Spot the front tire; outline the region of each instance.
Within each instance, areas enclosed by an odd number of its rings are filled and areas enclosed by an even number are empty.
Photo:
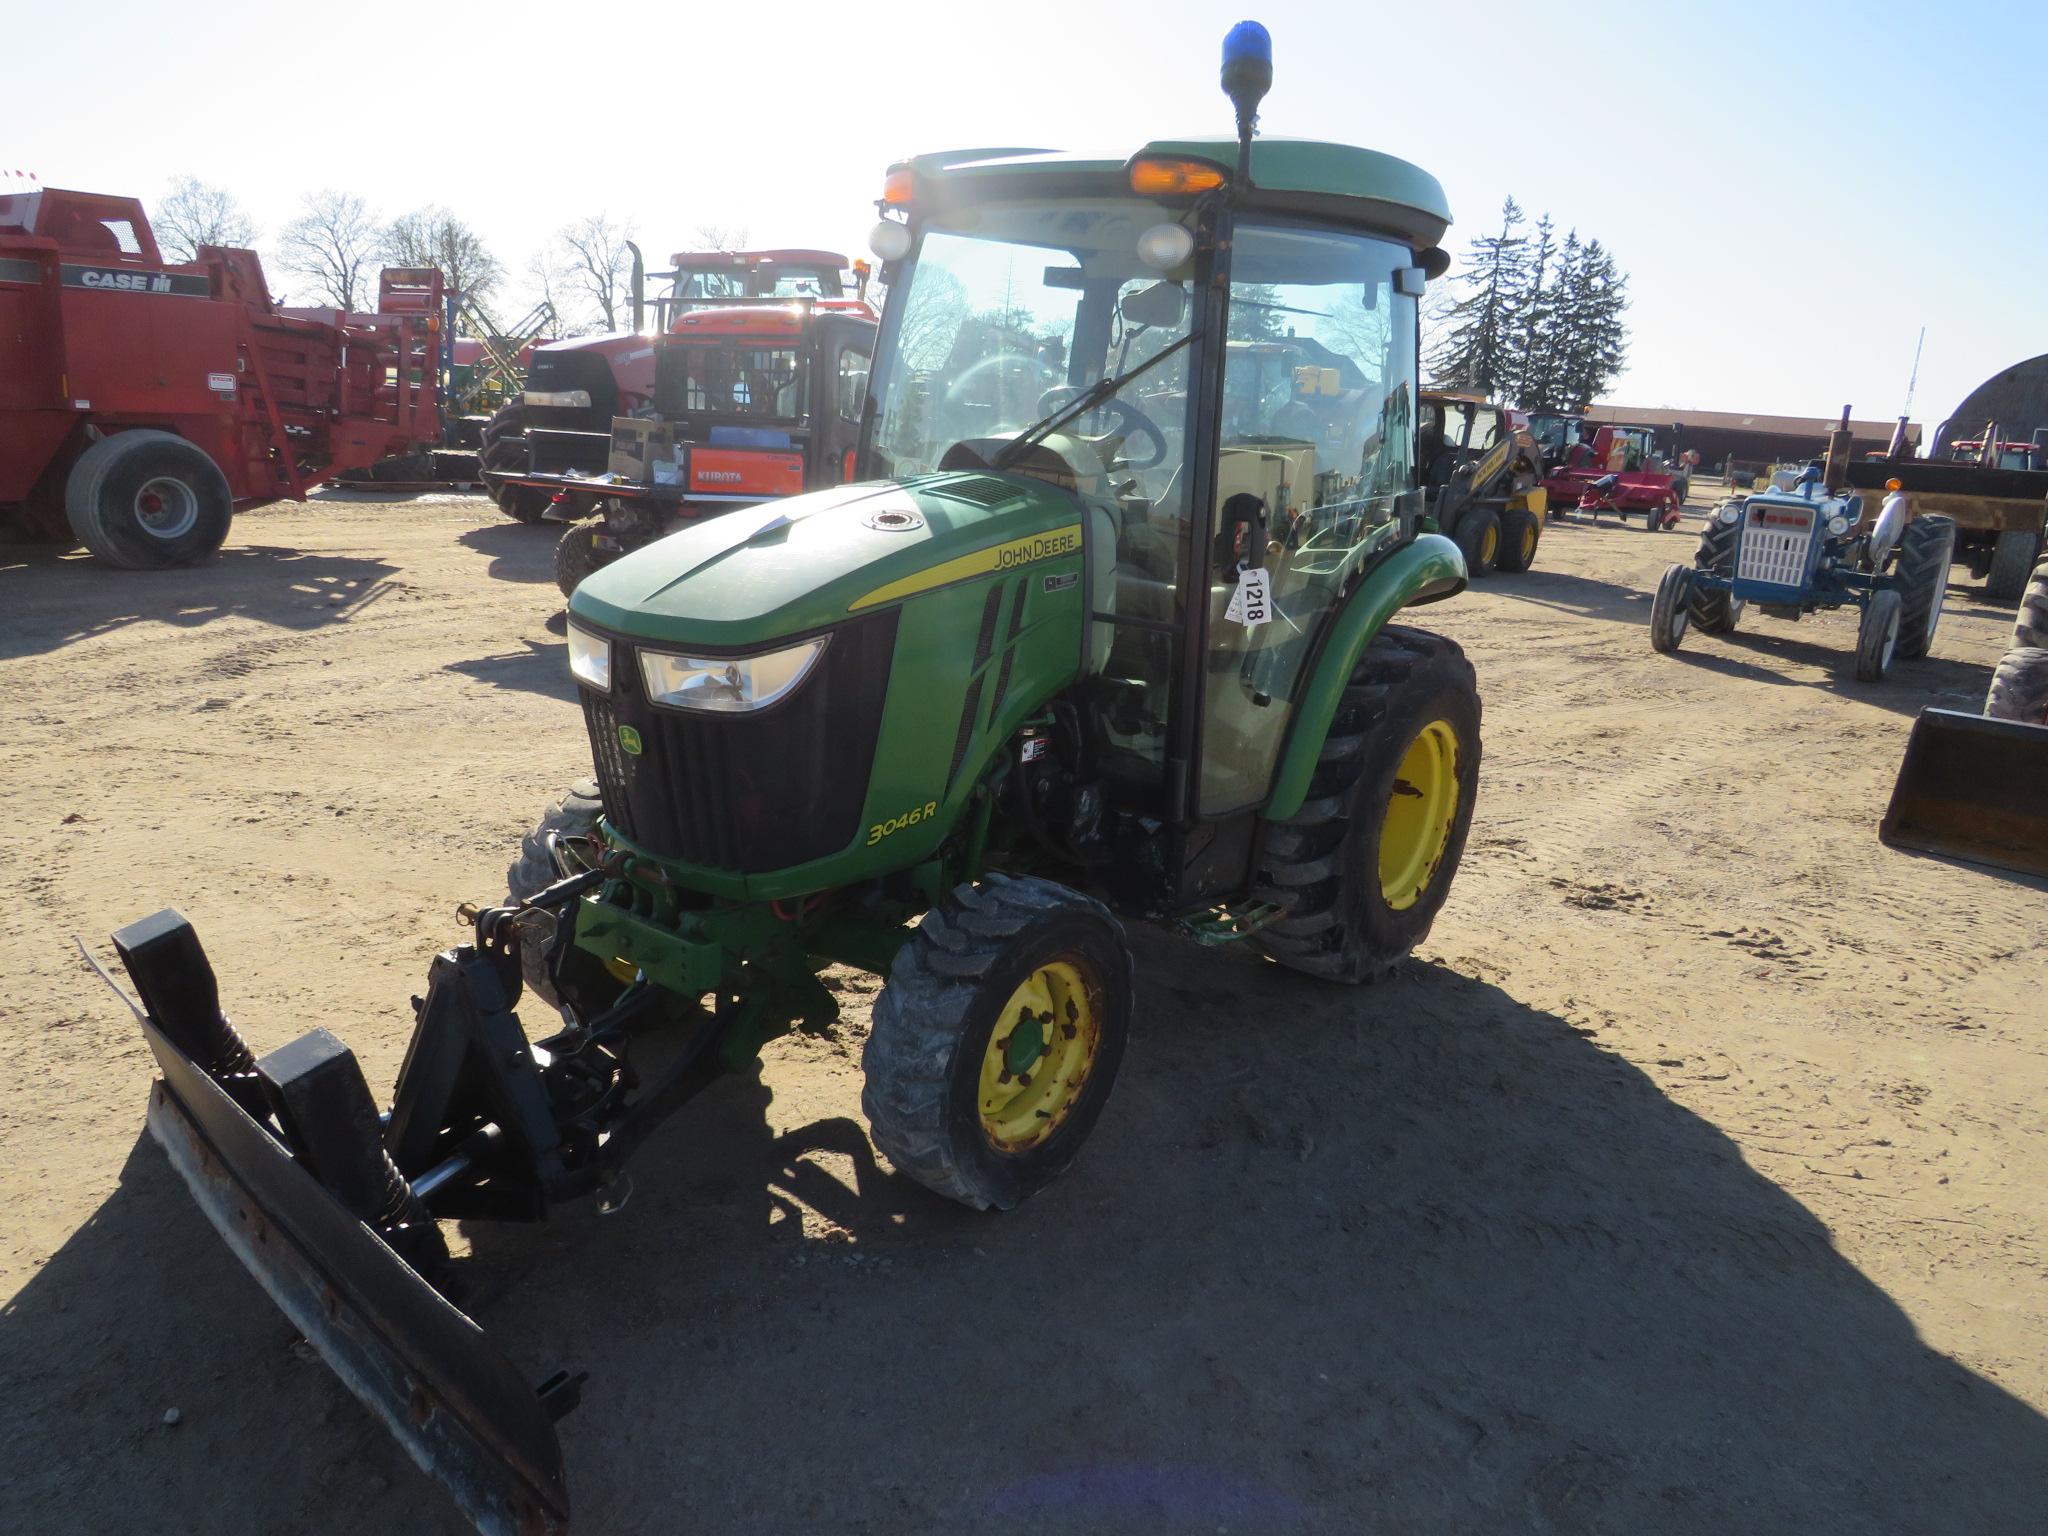
[[[1383,628],[1351,674],[1302,808],[1287,821],[1266,827],[1255,895],[1285,908],[1285,915],[1257,932],[1255,941],[1270,958],[1293,969],[1352,984],[1384,979],[1425,938],[1447,897],[1465,845],[1475,804],[1480,753],[1481,705],[1471,664],[1456,643],[1426,631],[1393,625]]]
[[[2042,536],[2038,531],[2006,530],[1999,534],[1994,544],[1985,578],[1987,595],[1996,601],[2019,600],[2028,585],[2029,573],[2042,552]]]
[[[2014,647],[2048,649],[2048,558],[2035,565],[2031,579],[2021,599],[2012,642]]]
[[[1903,605],[1897,655],[1909,659],[1927,655],[1942,613],[1956,533],[1952,518],[1924,514],[1909,521],[1902,535],[1895,573]]]
[[[612,552],[598,548],[595,541],[600,531],[600,525],[586,523],[569,526],[557,543],[553,558],[553,572],[558,587],[565,599],[571,596],[580,582],[613,558]]]
[[[1669,567],[1661,579],[1653,600],[1650,624],[1652,648],[1662,654],[1674,653],[1679,649],[1689,623],[1693,573],[1688,567],[1675,564]]]
[[[1499,551],[1495,564],[1496,570],[1506,573],[1526,572],[1533,567],[1541,531],[1541,518],[1525,509],[1506,512],[1501,518]]]
[[[2048,649],[2037,647],[2016,647],[2008,652],[1998,665],[1989,688],[1984,711],[1986,716],[2048,726]]]
[[[557,839],[587,837],[596,831],[604,809],[596,780],[577,781],[545,810],[538,824],[522,838],[518,856],[507,869],[508,899],[513,903],[524,901],[574,872],[549,850],[550,834]],[[521,944],[521,970],[527,989],[557,1008],[561,1003],[547,971],[545,956],[538,944]]]
[[[1123,1054],[1133,997],[1133,962],[1121,926],[1101,903],[1047,879],[989,874],[979,884],[962,884],[922,918],[914,936],[898,950],[876,1005],[864,1054],[862,1103],[875,1144],[897,1169],[934,1192],[977,1209],[1011,1209],[1070,1167],[1104,1105]]]
[[[1898,591],[1886,588],[1873,592],[1859,620],[1855,667],[1856,675],[1861,682],[1879,682],[1885,677],[1896,654],[1902,627],[1903,601]]]
[[[1501,545],[1501,523],[1498,514],[1488,507],[1473,507],[1465,512],[1457,522],[1454,538],[1464,558],[1469,578],[1477,578],[1490,572],[1494,567]]]
[[[220,468],[199,447],[169,432],[136,428],[108,436],[91,445],[72,468],[65,486],[65,511],[73,533],[94,557],[117,568],[131,570],[164,569],[191,564],[215,554],[224,541],[233,515],[233,494]]]
[[[537,488],[505,483],[505,474],[523,472],[528,466],[524,404],[517,399],[504,404],[481,429],[481,447],[478,457],[479,473],[494,502],[505,515],[526,524],[539,523],[552,498],[548,493]]]
[[[1695,582],[1691,585],[1689,608],[1691,621],[1705,633],[1720,634],[1732,633],[1737,627],[1745,604],[1730,591],[1707,589]],[[1736,547],[1741,523],[1728,524],[1721,521],[1717,510],[1702,533],[1694,561],[1694,570],[1730,579],[1734,576]]]

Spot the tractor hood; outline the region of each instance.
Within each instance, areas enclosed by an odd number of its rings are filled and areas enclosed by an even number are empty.
[[[1044,482],[1018,475],[965,471],[833,488],[716,517],[656,541],[597,571],[577,588],[568,606],[572,616],[588,626],[631,637],[704,646],[741,648],[834,625],[846,617],[930,590],[1033,561],[1081,553],[1082,510],[1072,496]]]

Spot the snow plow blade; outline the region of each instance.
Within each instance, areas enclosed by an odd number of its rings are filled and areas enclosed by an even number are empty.
[[[488,1536],[555,1536],[568,1530],[569,1500],[550,1403],[469,1319],[320,1183],[273,1129],[236,1100],[248,1079],[218,1078],[178,1044],[160,1016],[185,1012],[192,998],[162,991],[131,950],[187,925],[168,911],[122,931],[115,938],[150,1010],[141,1024],[163,1076],[151,1089],[147,1126],[225,1242],[348,1388],[384,1423],[420,1467],[446,1487],[472,1522]]]
[[[1954,711],[1927,708],[1917,718],[1880,832],[1881,839],[1890,846],[1951,857],[2027,875],[2048,876],[2048,727]]]

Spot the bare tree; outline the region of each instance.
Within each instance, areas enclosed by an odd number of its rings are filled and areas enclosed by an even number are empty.
[[[352,312],[367,293],[366,269],[378,249],[380,230],[362,198],[325,189],[304,199],[305,212],[285,226],[279,237],[283,267],[310,282],[321,301]]]
[[[169,194],[158,205],[151,223],[166,258],[176,262],[194,261],[199,245],[249,247],[257,237],[258,227],[232,193],[188,175],[177,177]]]
[[[503,275],[503,264],[487,249],[479,236],[444,207],[432,206],[395,218],[382,232],[381,257],[389,265],[409,267],[431,267],[440,269],[447,289],[481,302],[497,287]]]
[[[745,249],[750,237],[750,227],[746,225],[731,226],[711,224],[695,226],[694,232],[699,249],[709,251],[734,251]]]
[[[612,222],[603,212],[564,227],[557,236],[561,254],[560,273],[564,289],[588,300],[595,308],[605,330],[616,330],[629,321],[631,254],[627,247],[632,228]]]

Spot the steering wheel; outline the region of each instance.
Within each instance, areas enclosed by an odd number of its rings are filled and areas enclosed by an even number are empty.
[[[1117,434],[1127,442],[1134,436],[1142,438],[1151,449],[1151,456],[1142,460],[1123,455],[1120,460],[1125,468],[1142,470],[1156,466],[1167,458],[1169,450],[1162,432],[1143,412],[1119,397],[1111,396],[1093,409],[1109,413],[1116,420]],[[1082,386],[1060,385],[1047,390],[1040,396],[1037,407],[1041,419],[1063,408],[1084,392]]]
[[[981,359],[967,368],[948,386],[945,398],[950,402],[958,401],[970,390],[981,375],[992,370],[1011,368],[1028,371],[1034,384],[1042,381],[1047,371],[1045,363],[1038,357],[1023,352],[1003,352]]]

